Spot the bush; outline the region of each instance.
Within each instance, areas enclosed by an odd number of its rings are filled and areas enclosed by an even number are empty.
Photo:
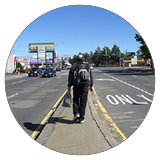
[[[21,64],[19,62],[16,64],[16,68],[20,68],[20,71],[23,72],[24,70]]]

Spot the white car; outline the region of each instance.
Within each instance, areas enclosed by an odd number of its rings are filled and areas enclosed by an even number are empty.
[[[90,69],[93,70],[93,66],[90,66]]]

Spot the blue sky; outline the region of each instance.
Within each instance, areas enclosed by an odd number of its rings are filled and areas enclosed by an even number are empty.
[[[97,47],[106,46],[112,49],[114,44],[119,45],[115,40],[120,41],[120,49],[122,53],[126,51],[131,52],[136,52],[139,48],[140,44],[136,41],[134,37],[137,32],[131,25],[122,18],[115,14],[107,10],[101,8],[90,6],[66,6],[68,7],[63,7],[49,12],[39,17],[25,28],[21,35],[17,39],[10,53],[16,53],[19,58],[28,58],[35,54],[28,53],[28,43],[55,42],[56,50],[60,55],[66,55],[71,56],[76,55],[80,52],[84,53],[92,51],[94,52],[97,48]]]

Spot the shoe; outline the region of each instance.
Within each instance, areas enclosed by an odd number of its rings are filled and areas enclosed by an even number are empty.
[[[73,118],[73,122],[74,120],[75,122],[79,120],[80,116],[78,112]]]
[[[85,118],[81,119],[79,121],[80,125],[81,124],[85,122]]]

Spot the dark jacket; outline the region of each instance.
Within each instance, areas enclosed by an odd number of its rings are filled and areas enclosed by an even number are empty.
[[[71,68],[69,72],[68,81],[68,87],[70,87],[74,85],[74,72],[77,66],[77,64],[74,64]],[[93,86],[93,78],[91,70],[90,71],[90,81],[87,82],[87,85],[91,87]]]

